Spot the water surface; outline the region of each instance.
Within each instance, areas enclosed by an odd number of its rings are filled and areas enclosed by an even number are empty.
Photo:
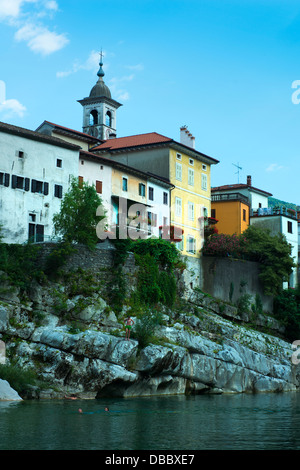
[[[297,393],[289,392],[284,394],[232,395],[214,395],[182,396],[97,400],[49,400],[14,402],[0,401],[0,450],[7,450],[180,450],[300,450],[300,399]],[[110,407],[110,412],[103,411],[106,405]],[[77,412],[80,407],[84,413]]]

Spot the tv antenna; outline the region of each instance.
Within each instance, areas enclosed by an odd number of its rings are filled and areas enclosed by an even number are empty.
[[[238,174],[238,184],[239,182],[239,171],[242,170],[242,167],[239,166],[239,163],[235,164],[232,164],[237,168],[237,172],[234,174]]]

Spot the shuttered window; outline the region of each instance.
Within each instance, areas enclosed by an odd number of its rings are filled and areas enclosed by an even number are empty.
[[[96,192],[100,194],[102,194],[102,181],[100,181],[96,180]]]

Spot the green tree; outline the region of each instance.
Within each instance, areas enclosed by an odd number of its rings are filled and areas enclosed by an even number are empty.
[[[264,287],[265,294],[270,295],[276,295],[281,291],[283,282],[288,280],[293,268],[295,265],[291,253],[291,246],[287,241],[284,235],[280,233],[272,234],[268,229],[254,225],[250,225],[246,231],[241,235],[241,242],[246,258],[260,263],[260,272],[259,277]]]
[[[299,286],[295,289],[285,289],[280,292],[274,299],[274,313],[277,318],[284,324],[285,328],[285,335],[287,339],[291,341],[298,340],[300,336],[300,288]]]
[[[61,205],[60,212],[54,215],[53,220],[54,226],[57,233],[62,236],[63,240],[67,242],[74,242],[84,244],[90,247],[96,246],[97,241],[96,226],[105,216],[97,216],[96,213],[98,207],[102,204],[102,200],[99,196],[94,186],[91,186],[84,182],[80,182],[75,178],[73,178],[68,192],[66,192],[62,200]]]

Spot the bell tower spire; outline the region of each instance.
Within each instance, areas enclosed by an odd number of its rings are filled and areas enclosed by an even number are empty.
[[[87,133],[102,140],[107,140],[116,137],[116,111],[122,104],[112,99],[110,90],[104,82],[103,78],[105,74],[103,70],[103,54],[101,49],[100,55],[99,68],[97,73],[98,79],[96,83],[92,88],[88,97],[78,101],[83,107],[83,132]]]
[[[102,50],[101,48],[100,56],[100,60],[99,65],[100,67],[97,73],[97,75],[99,78],[104,76],[105,74],[102,68],[103,66],[103,55]]]

